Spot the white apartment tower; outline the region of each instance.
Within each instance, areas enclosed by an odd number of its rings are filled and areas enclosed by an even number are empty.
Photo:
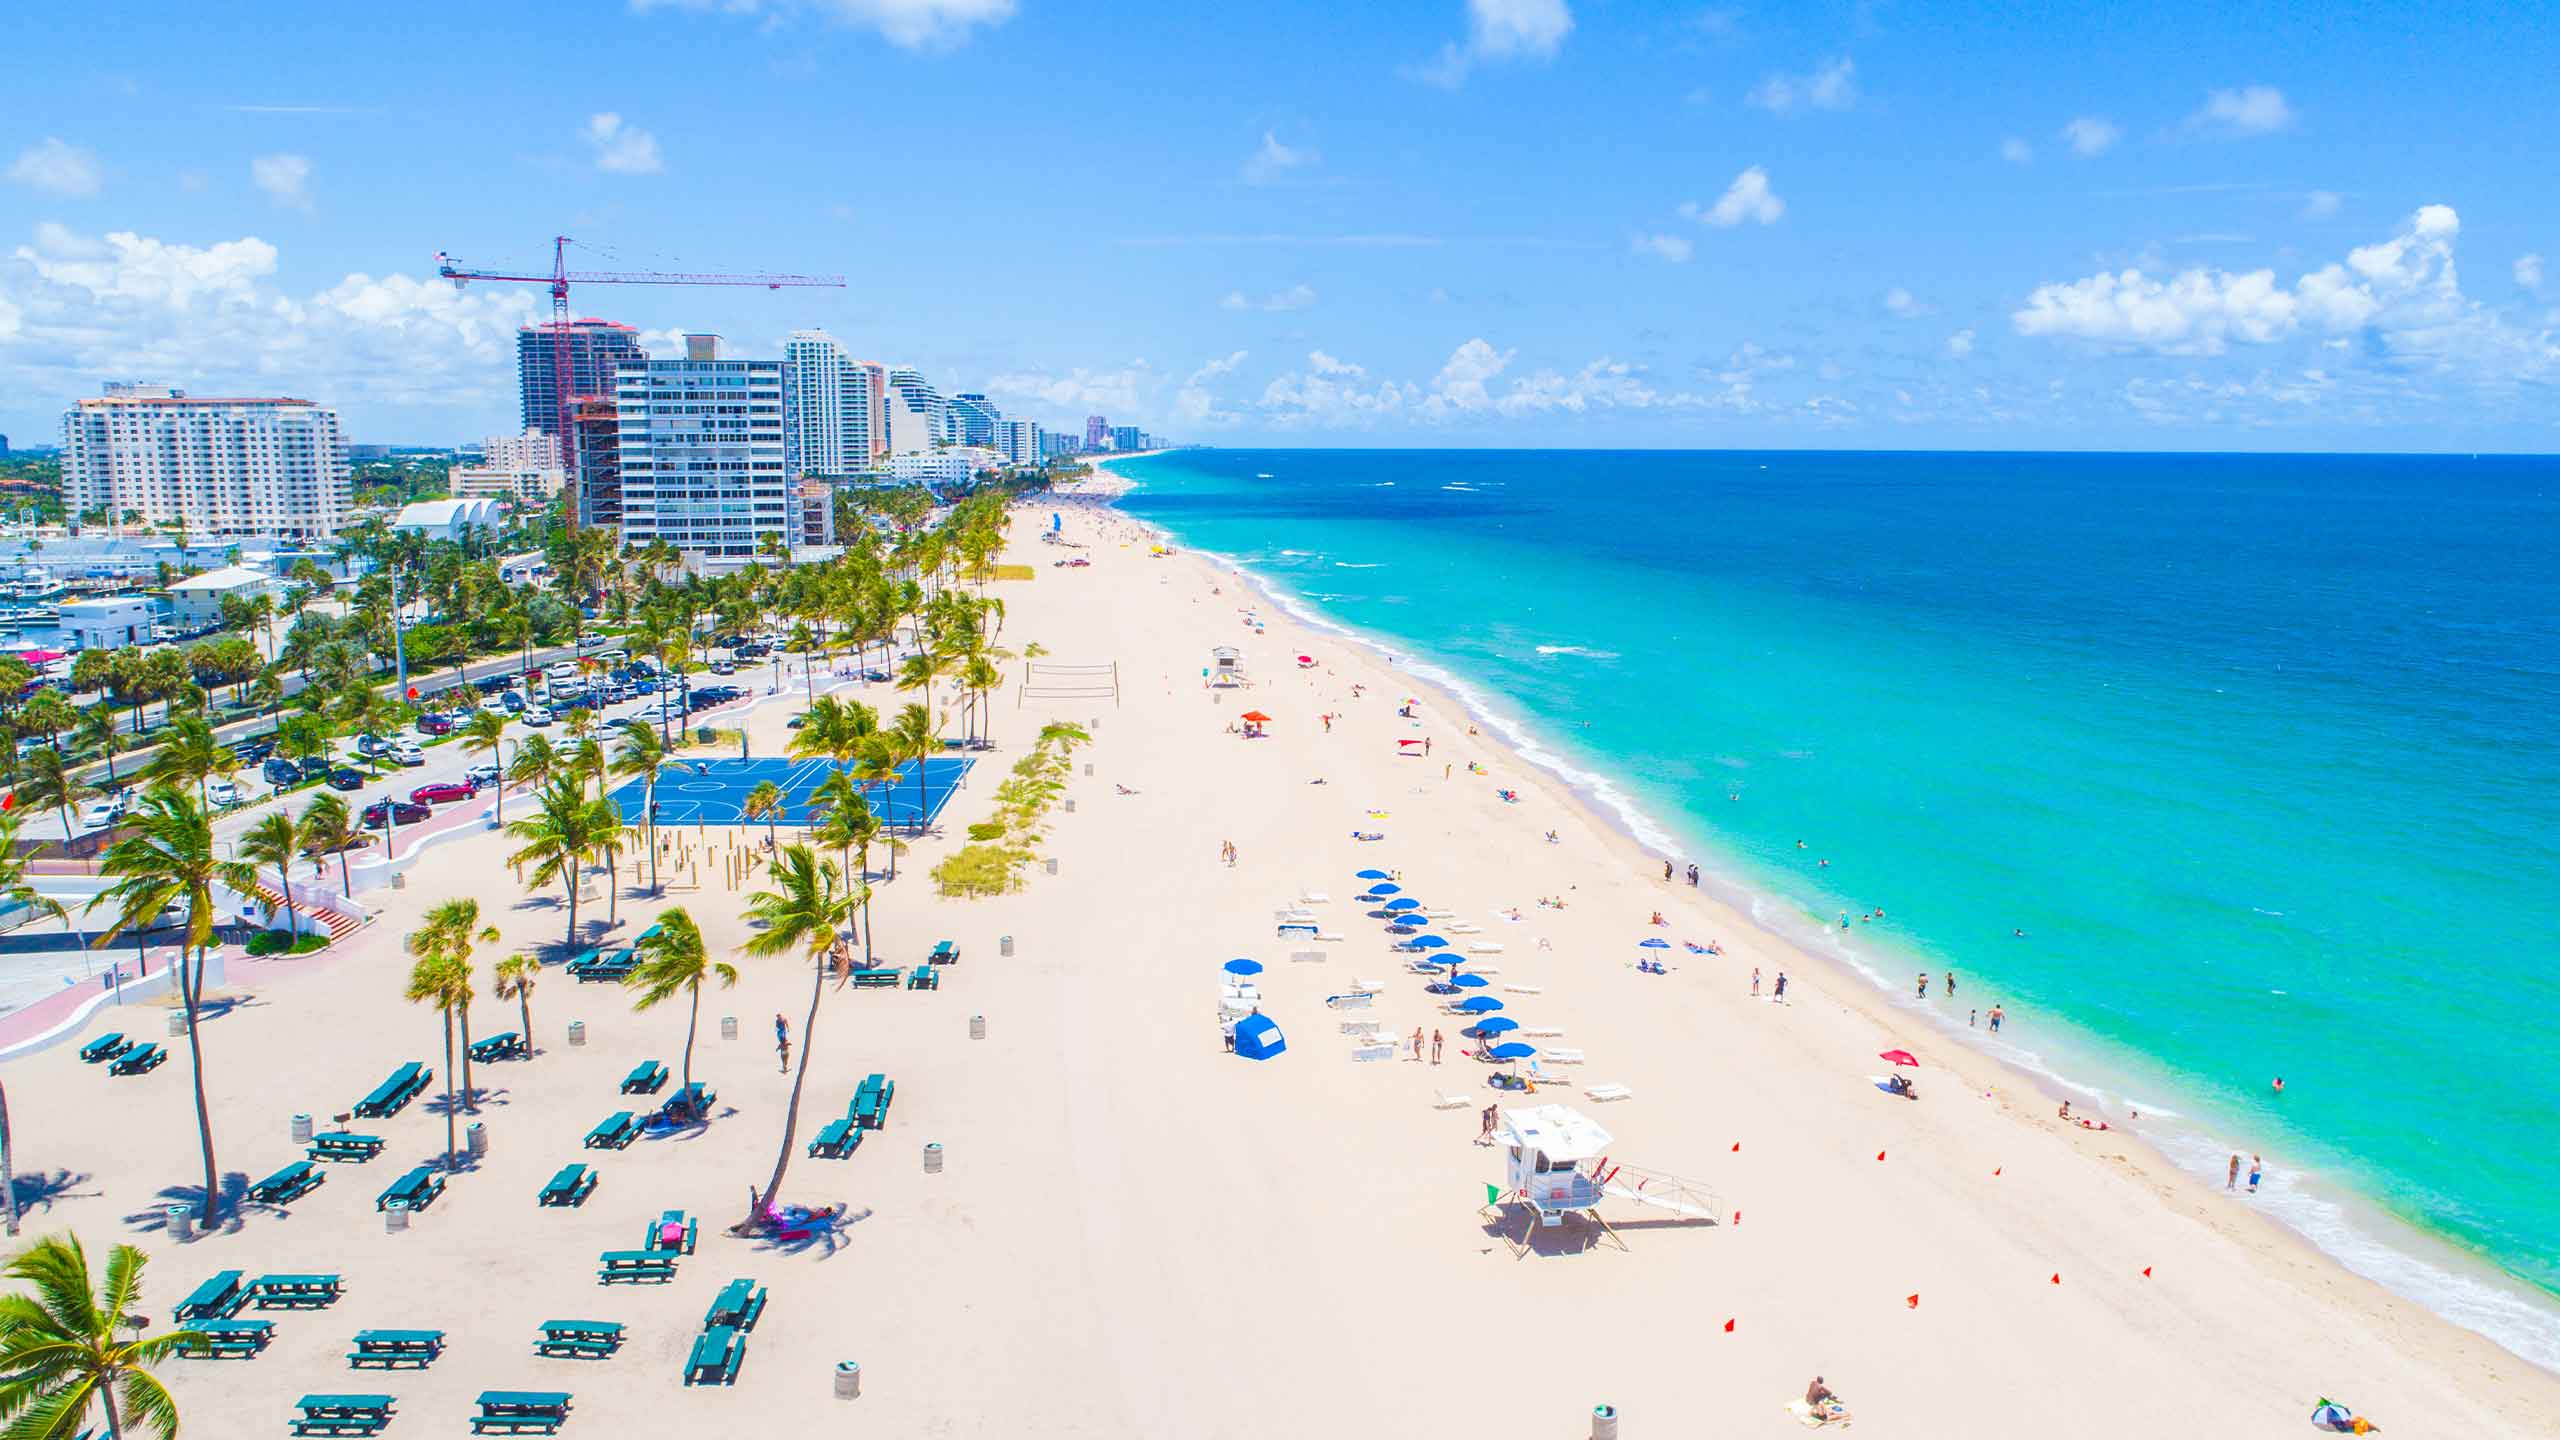
[[[685,358],[624,361],[617,367],[615,393],[622,540],[628,545],[646,546],[662,540],[693,558],[753,557],[766,534],[788,541],[798,528],[783,361],[721,358],[717,335],[688,335]]]
[[[64,417],[62,466],[66,503],[72,514],[104,509],[113,525],[135,511],[147,526],[178,522],[199,533],[326,537],[345,525],[352,496],[345,443],[334,410],[307,400],[279,397],[192,397],[170,385],[107,384],[103,396],[79,400]]]
[[[992,426],[992,446],[1010,464],[1020,467],[1037,467],[1043,457],[1040,429],[1036,422],[1016,419],[999,419]]]
[[[914,368],[900,367],[888,371],[890,454],[921,452],[952,441],[951,411],[948,400]]]
[[[786,385],[797,463],[801,473],[831,476],[858,474],[872,469],[876,460],[889,452],[889,412],[887,372],[880,364],[853,359],[839,342],[821,330],[795,330],[786,343]]]

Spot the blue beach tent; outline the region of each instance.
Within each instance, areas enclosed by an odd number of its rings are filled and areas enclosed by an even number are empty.
[[[1235,1027],[1235,1053],[1241,1057],[1258,1061],[1273,1058],[1286,1050],[1285,1038],[1276,1023],[1267,1016],[1255,1014],[1238,1021]]]

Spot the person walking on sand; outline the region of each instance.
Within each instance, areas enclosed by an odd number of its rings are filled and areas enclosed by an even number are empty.
[[[1929,980],[1926,971],[1918,972],[1916,984],[1916,997],[1925,1001]]]
[[[1431,1038],[1431,1063],[1436,1066],[1441,1063],[1443,1047],[1443,1036],[1441,1031],[1434,1029]]]
[[[2257,1193],[2260,1185],[2262,1172],[2262,1157],[2253,1154],[2248,1168],[2248,1192],[2252,1195]]]
[[[2226,1183],[2226,1191],[2236,1191],[2241,1164],[2241,1157],[2235,1152],[2230,1156]]]
[[[1774,988],[1774,999],[1778,1002],[1783,1002],[1788,982],[1786,973],[1782,971],[1775,977]]]
[[[1946,997],[1950,999],[1954,998],[1957,989],[1956,978],[1950,969],[1943,974],[1943,987]]]
[[[1666,882],[1672,881],[1674,870],[1674,863],[1666,858],[1663,863],[1663,875]]]
[[[1492,1144],[1499,1115],[1499,1104],[1489,1104],[1481,1113],[1481,1128],[1477,1144]]]
[[[1410,1038],[1411,1050],[1411,1059],[1417,1063],[1421,1060],[1424,1041],[1424,1030],[1418,1026]]]
[[[789,1066],[789,1029],[786,1017],[778,1011],[774,1020],[777,1051],[780,1071],[787,1073]]]
[[[1752,972],[1750,982],[1750,993],[1753,998],[1757,998],[1761,995],[1762,975],[1760,968],[1755,966]]]
[[[2004,1017],[2004,1011],[2002,1006],[1995,1004],[1991,1009],[1989,1015],[1989,1029],[1995,1033],[1999,1032],[2002,1028]]]

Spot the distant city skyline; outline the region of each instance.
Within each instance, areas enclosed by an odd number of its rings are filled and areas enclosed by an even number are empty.
[[[1287,13],[1125,8],[1106,48],[1085,10],[1039,0],[634,2],[449,26],[284,0],[254,30],[206,10],[30,11],[12,25],[25,65],[0,142],[0,427],[20,446],[57,443],[64,411],[111,380],[309,398],[336,409],[351,441],[448,445],[520,429],[516,329],[548,315],[539,286],[442,283],[430,257],[544,269],[555,233],[593,270],[844,272],[844,290],[578,288],[572,313],[630,325],[653,355],[687,330],[723,333],[735,354],[777,358],[801,329],[925,378],[975,436],[965,397],[1069,433],[1090,413],[1187,442],[1234,445],[2551,450],[2560,447],[2560,195],[2541,156],[2560,116],[2560,38],[2497,7],[2455,2],[2401,15],[2250,13],[2186,2],[2121,16],[2063,11],[2004,21],[1955,4],[1818,4],[1778,11],[1534,0],[1446,0],[1358,13],[1318,32]],[[881,174],[859,131],[832,124],[846,84],[881,113],[917,117],[939,162]],[[274,81],[273,33],[328,34],[330,63]]]

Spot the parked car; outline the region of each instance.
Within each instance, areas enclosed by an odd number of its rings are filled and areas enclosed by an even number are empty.
[[[386,812],[399,824],[417,824],[432,818],[432,809],[427,805],[411,802],[378,801],[365,807],[361,814],[361,823],[365,829],[384,828]]]
[[[297,784],[304,778],[298,766],[291,760],[280,758],[269,758],[262,767],[261,777],[272,786],[282,787]]]
[[[761,642],[752,642],[733,648],[733,659],[752,659],[763,658],[771,653],[773,647]]]
[[[554,723],[554,716],[551,710],[543,706],[536,705],[526,709],[522,717],[526,725],[536,728],[546,727]]]
[[[725,659],[713,661],[708,668],[713,674],[726,676],[735,674],[737,669],[735,662]]]
[[[512,678],[505,675],[490,675],[473,682],[473,687],[484,695],[495,695],[509,688]]]
[[[638,695],[649,695],[657,693],[660,688],[658,681],[644,675],[631,682],[631,690]]]
[[[354,748],[359,756],[371,757],[388,755],[390,749],[389,742],[369,733],[356,738]]]
[[[275,739],[271,734],[237,742],[230,749],[245,764],[254,764],[266,760],[274,751]]]
[[[326,780],[330,788],[344,792],[350,792],[362,789],[366,783],[366,776],[358,770],[348,767],[340,767],[330,772]]]
[[[559,661],[549,666],[543,673],[548,682],[556,684],[574,680],[578,672],[577,666],[567,661]]]
[[[421,717],[418,722],[418,728],[422,733],[433,736],[439,736],[451,734],[455,727],[454,720],[442,714],[429,714]]]
[[[404,767],[421,766],[426,762],[422,747],[412,741],[402,740],[393,743],[388,747],[390,756],[396,763]]]
[[[206,799],[208,804],[216,808],[229,808],[242,802],[242,793],[238,785],[230,779],[215,779],[208,782],[206,789]]]
[[[510,689],[500,693],[499,699],[504,709],[512,713],[521,713],[525,708],[527,702],[522,692]]]
[[[483,763],[472,766],[465,774],[465,779],[476,787],[496,785],[501,777],[500,767],[493,763]]]
[[[436,782],[412,789],[410,798],[413,802],[425,804],[439,804],[476,798],[479,788],[478,784],[467,780],[460,782]]]
[[[80,817],[81,827],[93,829],[109,825],[121,819],[128,812],[126,799],[122,792],[93,799],[83,806]]]
[[[863,671],[862,677],[864,681],[871,683],[887,683],[892,677],[884,670],[874,668]]]

